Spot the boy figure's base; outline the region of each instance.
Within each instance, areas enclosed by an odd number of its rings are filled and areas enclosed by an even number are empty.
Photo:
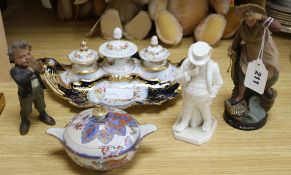
[[[193,144],[200,145],[210,140],[216,128],[217,124],[217,120],[213,118],[212,117],[212,122],[210,130],[205,132],[204,130],[203,132],[201,126],[195,128],[189,127],[180,132],[176,132],[174,129],[178,123],[179,121],[178,119],[173,126],[172,130],[173,134],[176,139],[191,143]]]

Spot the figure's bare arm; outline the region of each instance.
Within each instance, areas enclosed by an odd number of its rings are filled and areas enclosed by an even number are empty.
[[[275,32],[277,32],[281,31],[282,27],[282,26],[278,20],[274,19],[273,20],[269,27],[270,31]]]
[[[273,20],[269,27],[270,31],[275,32],[279,32],[282,28],[282,26],[279,21],[273,18]],[[261,21],[264,22],[270,17],[257,13],[253,14],[257,17],[255,18]]]

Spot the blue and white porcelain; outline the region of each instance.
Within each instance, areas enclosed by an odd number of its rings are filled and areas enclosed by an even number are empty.
[[[51,128],[47,130],[48,134],[53,136],[61,142],[70,158],[76,163],[81,166],[96,170],[104,171],[112,169],[120,166],[132,159],[138,147],[141,140],[147,135],[157,130],[156,126],[151,124],[141,125],[130,115],[124,111],[116,108],[99,106],[101,107],[87,109],[78,114],[67,124],[65,128]]]
[[[102,44],[99,48],[99,54],[83,45],[80,50],[76,50],[71,53],[69,57],[73,65],[71,66],[59,63],[56,59],[51,58],[43,59],[42,62],[46,70],[44,74],[44,78],[49,87],[59,96],[68,101],[76,107],[94,107],[98,105],[103,105],[121,108],[126,108],[135,105],[149,104],[154,105],[161,104],[166,101],[175,98],[181,90],[180,85],[174,80],[178,69],[178,64],[171,63],[168,59],[170,54],[168,50],[159,45],[156,36],[152,37],[151,45],[141,50],[138,54],[137,46],[133,43],[122,39],[122,30],[117,27],[114,31],[114,40],[108,41]]]

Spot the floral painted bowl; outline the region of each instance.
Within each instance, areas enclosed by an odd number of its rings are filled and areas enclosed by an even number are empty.
[[[147,135],[157,130],[156,126],[151,124],[141,125],[130,115],[124,111],[116,108],[105,107],[101,107],[87,109],[78,114],[67,124],[65,128],[51,128],[47,130],[48,134],[53,136],[61,142],[70,158],[76,163],[81,166],[96,170],[103,171],[109,170],[120,166],[132,159],[136,151],[141,140]]]

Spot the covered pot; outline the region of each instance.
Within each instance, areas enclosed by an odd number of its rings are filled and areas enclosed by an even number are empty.
[[[133,43],[129,41],[124,40],[120,39],[122,38],[122,30],[119,28],[115,28],[114,31],[114,40],[109,41],[102,44],[99,48],[99,52],[101,56],[105,57],[106,61],[106,64],[102,67],[109,73],[116,74],[125,73],[129,72],[134,69],[135,65],[132,59],[131,58],[137,51],[137,46]]]
[[[97,65],[97,61],[99,57],[98,53],[96,51],[87,48],[86,43],[85,41],[81,41],[80,48],[79,50],[75,50],[70,53],[68,57],[72,64],[72,70],[74,73],[81,74],[88,74],[93,72],[97,70],[98,66]]]
[[[118,167],[131,160],[136,151],[141,140],[143,138],[147,135],[157,130],[156,126],[151,124],[141,125],[130,115],[124,111],[116,108],[108,107],[99,107],[85,110],[78,114],[67,124],[65,128],[51,128],[47,130],[48,134],[53,136],[61,142],[70,158],[76,163],[81,166],[96,170],[105,171]]]
[[[147,70],[155,71],[159,71],[167,68],[169,63],[168,64],[167,58],[168,58],[170,54],[168,50],[164,48],[160,45],[158,44],[158,40],[157,36],[153,36],[151,39],[151,43],[150,45],[139,52],[139,56],[143,59],[142,64]]]

